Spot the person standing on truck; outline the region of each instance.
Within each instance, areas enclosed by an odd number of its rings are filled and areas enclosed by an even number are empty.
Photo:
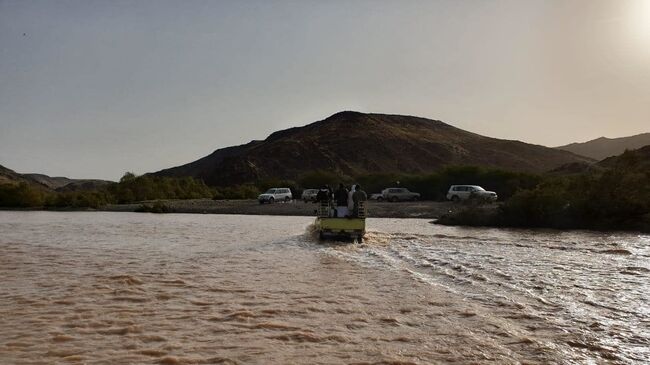
[[[329,200],[328,195],[328,190],[326,186],[323,186],[318,192],[316,196],[316,202],[323,203],[321,202],[326,202]]]
[[[320,208],[327,211],[327,217],[332,217],[336,215],[334,209],[330,209],[331,207],[332,194],[331,189],[328,185],[324,185],[318,192],[316,196],[316,201],[320,204]]]
[[[359,202],[363,202],[367,201],[367,195],[360,185],[357,184],[355,187],[355,190],[352,196],[353,200],[353,216],[358,217],[359,215]]]
[[[338,189],[335,193],[336,209],[336,217],[345,217],[349,214],[348,205],[348,191],[341,182]]]
[[[355,185],[351,185],[348,195],[348,202],[347,204],[349,212],[352,213],[354,207],[353,196],[355,189]]]

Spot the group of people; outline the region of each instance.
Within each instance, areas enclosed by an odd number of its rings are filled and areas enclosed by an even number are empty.
[[[335,207],[330,213],[331,216],[336,217],[359,217],[359,202],[367,201],[367,193],[357,184],[352,186],[348,189],[345,185],[341,183],[336,191],[334,191],[327,185],[322,187],[317,194],[316,201],[320,203],[335,203]]]

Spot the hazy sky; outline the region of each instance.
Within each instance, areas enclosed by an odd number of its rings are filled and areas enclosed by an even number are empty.
[[[466,1],[160,1],[12,1],[0,0],[0,164],[20,172],[38,172],[56,176],[117,179],[126,171],[144,173],[189,162],[222,147],[264,138],[275,130],[307,124],[342,110],[416,115],[445,121],[463,129],[490,136],[553,146],[604,136],[617,137],[650,131],[650,0]]]

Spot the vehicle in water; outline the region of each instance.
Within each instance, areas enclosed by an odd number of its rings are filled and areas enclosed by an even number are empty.
[[[358,210],[351,215],[344,217],[336,217],[336,208],[331,202],[325,201],[321,201],[317,210],[317,215],[315,225],[318,230],[320,239],[323,240],[329,238],[339,238],[355,240],[361,243],[365,234],[365,224],[366,212],[365,201],[358,202]]]

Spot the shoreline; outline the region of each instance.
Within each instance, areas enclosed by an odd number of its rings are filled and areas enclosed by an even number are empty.
[[[512,229],[547,229],[563,231],[570,230],[604,232],[637,232],[643,234],[650,233],[650,229],[643,227],[613,229],[605,227],[587,227],[583,226],[567,227],[557,227],[510,225],[496,221],[500,202],[481,205],[470,205],[461,203],[430,201],[404,202],[387,202],[367,201],[368,218],[393,218],[406,219],[410,218],[433,219],[431,223],[443,226],[495,228]],[[189,199],[187,200],[156,200],[125,204],[111,204],[96,209],[92,208],[71,207],[51,208],[36,208],[0,207],[0,212],[5,211],[96,212],[131,212],[165,214],[170,213],[189,214],[257,215],[282,216],[315,217],[316,203],[306,203],[296,200],[287,203],[281,202],[273,204],[259,204],[257,200],[231,200]],[[156,205],[164,207],[164,211],[142,210],[143,205],[151,208]]]
[[[113,212],[142,212],[142,206],[151,207],[157,206],[165,209],[161,213],[214,214],[268,215],[283,216],[315,216],[317,207],[315,203],[306,203],[296,200],[287,203],[281,202],[270,204],[259,204],[257,200],[223,200],[201,199],[190,199],[186,200],[159,200],[125,204],[112,204],[100,207],[96,209],[88,208],[63,207],[59,208],[0,208],[0,211],[45,211],[74,212],[85,211],[92,212],[96,211]],[[444,215],[456,212],[465,208],[464,205],[451,202],[419,201],[415,202],[387,202],[367,201],[368,218],[411,218],[438,219]]]
[[[289,216],[314,216],[318,205],[314,203],[295,200],[287,203],[281,202],[270,204],[259,204],[257,200],[226,200],[193,199],[189,200],[166,200],[152,201],[130,204],[118,204],[105,206],[96,210],[101,211],[126,212],[135,212],[143,206],[151,206],[158,204],[165,207],[169,213],[214,214],[270,215]],[[414,218],[437,219],[446,214],[458,210],[461,206],[451,202],[420,201],[416,202],[395,202],[397,203],[369,201],[367,203],[368,217],[377,218]]]

